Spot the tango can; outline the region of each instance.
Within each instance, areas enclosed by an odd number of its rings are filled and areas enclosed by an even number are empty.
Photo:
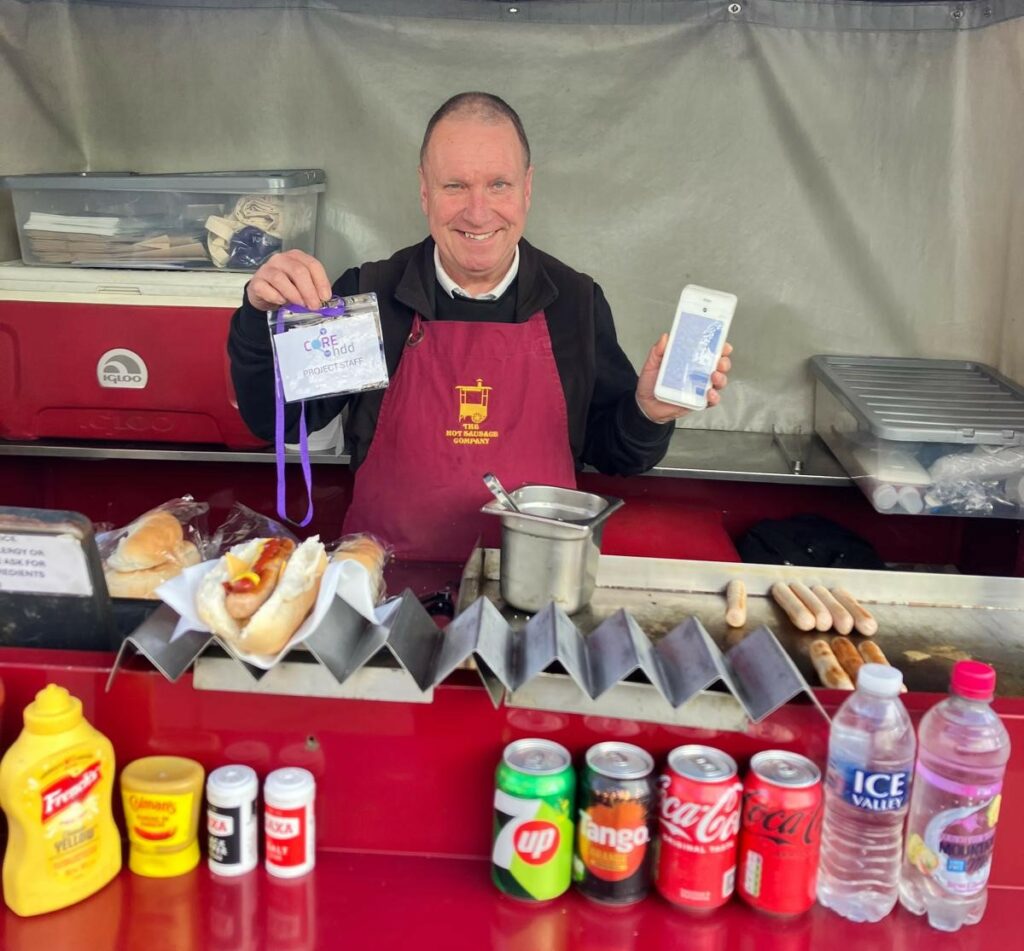
[[[650,846],[654,819],[653,758],[644,750],[634,745],[620,742],[604,742],[591,747],[587,752],[579,786],[579,803],[573,875],[580,893],[593,901],[616,905],[627,905],[644,899],[650,888]]]
[[[685,910],[697,913],[709,912],[727,902],[734,891],[742,788],[735,761],[724,752],[702,745],[685,745],[670,751],[666,769],[660,778],[656,875],[656,888],[668,901]]]
[[[799,915],[815,903],[823,809],[821,773],[815,764],[801,755],[785,751],[764,751],[753,756],[744,787],[740,841],[740,859],[737,889],[742,899],[756,909],[778,916]]]
[[[506,747],[497,769],[494,803],[492,879],[499,890],[511,897],[530,902],[548,901],[564,893],[570,885],[573,848],[573,813],[575,793],[575,775],[570,754],[562,745],[548,740],[529,738],[516,741]]]

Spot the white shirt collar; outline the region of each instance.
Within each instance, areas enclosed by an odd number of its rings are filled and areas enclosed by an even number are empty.
[[[495,300],[501,297],[513,281],[517,277],[520,257],[517,244],[514,253],[513,260],[509,269],[502,280],[490,291],[479,294],[470,294],[454,282],[442,265],[438,249],[435,243],[434,254],[434,261],[437,280],[449,297],[459,296],[465,298],[481,300]]]

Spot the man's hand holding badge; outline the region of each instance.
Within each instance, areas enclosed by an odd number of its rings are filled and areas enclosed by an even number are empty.
[[[277,470],[277,513],[287,519],[285,493],[284,404],[386,387],[389,380],[385,358],[379,310],[376,293],[344,297],[333,297],[320,309],[308,309],[301,305],[283,305],[276,311],[268,310],[268,320],[277,378],[275,389],[275,442]],[[312,481],[308,449],[304,406],[300,418],[300,455],[308,502],[307,513],[299,525],[303,527],[309,524],[313,516]]]
[[[268,317],[284,402],[293,402],[387,387],[388,379],[376,294],[370,293],[341,298],[334,297],[322,308],[311,310],[301,306],[285,305]]]

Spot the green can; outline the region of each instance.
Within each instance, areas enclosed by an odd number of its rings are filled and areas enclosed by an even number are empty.
[[[494,833],[492,855],[492,879],[499,890],[512,897],[526,901],[546,901],[562,894],[569,888],[573,850],[573,822],[575,790],[575,775],[570,754],[562,745],[548,740],[531,738],[516,741],[506,746],[496,774]]]

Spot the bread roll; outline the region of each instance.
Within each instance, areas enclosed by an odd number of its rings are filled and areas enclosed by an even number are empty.
[[[300,544],[288,560],[272,593],[247,622],[231,617],[227,610],[224,583],[231,580],[227,559],[223,556],[203,579],[197,594],[197,614],[213,633],[225,639],[238,649],[252,654],[273,655],[283,649],[310,612],[316,600],[327,561],[325,549],[315,536]],[[230,554],[240,561],[253,562],[264,540],[258,539],[233,547]]]
[[[190,542],[182,540],[178,542],[170,558],[152,568],[134,571],[122,571],[112,570],[109,566],[109,560],[104,572],[108,591],[111,597],[127,598],[156,599],[155,589],[168,580],[180,574],[183,569],[199,563],[200,557],[197,547]]]
[[[164,510],[142,516],[129,526],[126,533],[119,541],[117,547],[107,560],[106,566],[116,571],[131,572],[153,568],[173,559],[183,538],[182,525],[176,517]]]
[[[854,684],[840,665],[828,642],[821,637],[811,642],[809,651],[813,665],[823,686],[834,689],[854,690]]]
[[[365,567],[370,576],[371,590],[378,600],[384,595],[383,569],[387,558],[387,550],[378,540],[369,535],[362,534],[344,538],[331,557],[336,561],[353,560]]]

